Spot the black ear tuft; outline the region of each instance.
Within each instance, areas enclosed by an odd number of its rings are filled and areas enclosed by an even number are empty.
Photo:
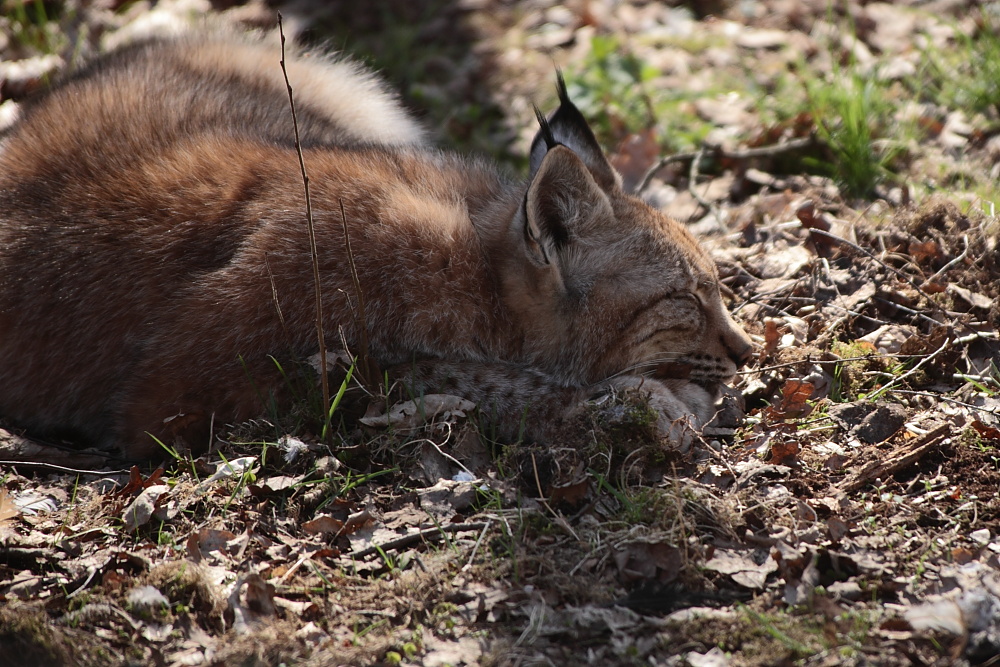
[[[557,78],[557,86],[558,96],[561,104],[565,104],[570,106],[574,106],[570,100],[564,76],[561,70],[557,68],[556,72]]]
[[[557,88],[560,104],[556,112],[546,120],[539,114],[536,106],[536,114],[539,118],[540,128],[531,145],[530,158],[531,177],[534,177],[546,153],[557,145],[564,145],[573,151],[584,163],[602,188],[609,189],[621,183],[617,174],[606,158],[586,120],[576,106],[570,100],[565,80],[561,72],[557,70]]]
[[[548,121],[542,112],[537,106],[533,106],[534,111],[540,127],[539,132],[532,144],[532,153],[534,153],[535,143],[540,138],[544,141],[546,150],[550,150],[558,145]]]

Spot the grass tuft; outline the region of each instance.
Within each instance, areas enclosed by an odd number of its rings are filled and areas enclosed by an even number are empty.
[[[828,159],[805,159],[806,165],[833,177],[851,197],[863,197],[871,194],[876,186],[892,176],[889,166],[900,150],[892,144],[878,141],[884,129],[891,125],[892,108],[882,84],[876,76],[862,74],[855,65],[848,72],[835,71],[832,83],[819,78],[805,79],[808,110],[814,121],[818,137],[829,147],[830,154]]]

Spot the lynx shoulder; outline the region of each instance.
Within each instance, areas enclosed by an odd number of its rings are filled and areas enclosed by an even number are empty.
[[[288,403],[287,381],[274,363],[305,359],[316,352],[313,282],[301,179],[277,45],[241,37],[203,36],[139,44],[89,65],[35,100],[0,146],[0,417],[37,435],[61,434],[120,448],[130,458],[152,457],[158,450],[151,436],[203,450],[217,425],[260,416],[270,402]],[[552,424],[574,413],[589,395],[614,387],[643,387],[667,422],[683,417],[699,424],[710,418],[718,389],[750,355],[751,342],[723,307],[714,264],[685,228],[627,193],[561,84],[561,106],[542,124],[531,148],[529,179],[521,183],[487,163],[429,149],[421,128],[373,75],[349,62],[297,55],[287,60],[312,192],[326,337],[356,351],[364,337],[377,364],[418,392],[441,391],[468,397],[509,437],[524,423],[529,437],[544,439]],[[360,322],[344,236],[346,227],[367,316]]]

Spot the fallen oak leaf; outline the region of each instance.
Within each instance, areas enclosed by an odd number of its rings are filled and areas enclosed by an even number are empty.
[[[812,409],[808,402],[815,390],[815,385],[811,382],[801,379],[793,378],[787,380],[781,388],[782,398],[776,405],[768,407],[765,411],[770,421],[780,421],[796,417],[806,416]]]
[[[703,565],[704,569],[727,575],[732,578],[734,582],[746,588],[755,589],[762,589],[769,575],[779,569],[779,564],[766,553],[758,553],[728,549],[718,548]]]
[[[263,618],[275,616],[276,608],[273,600],[275,590],[274,586],[265,581],[257,572],[241,576],[234,585],[228,599],[229,605],[234,617],[233,630],[238,636],[248,634]]]
[[[588,499],[591,489],[590,481],[587,477],[562,485],[552,485],[549,500],[554,505],[560,504],[567,507],[575,508],[581,506],[584,500]]]
[[[661,148],[657,140],[655,127],[649,127],[637,133],[629,134],[621,141],[613,154],[609,156],[611,163],[622,176],[624,190],[630,191],[641,182],[645,173],[657,159]]]
[[[939,261],[943,258],[943,253],[940,245],[934,240],[923,242],[914,241],[909,243],[908,252],[919,265],[924,266],[929,266],[934,262]]]
[[[762,364],[776,351],[781,338],[781,333],[779,329],[779,320],[769,317],[764,319],[764,344],[759,355],[758,363]]]
[[[344,533],[349,534],[354,532],[367,525],[374,522],[376,518],[367,507],[360,511],[349,515],[344,525]]]
[[[258,497],[265,497],[279,494],[290,489],[293,489],[302,482],[302,478],[283,475],[277,475],[264,480],[259,484],[249,484],[248,488],[253,496]]]
[[[834,241],[825,235],[812,234],[812,230],[817,229],[826,232],[830,232],[832,226],[823,214],[817,212],[815,202],[808,200],[796,209],[796,215],[803,227],[811,232],[805,245],[819,257],[828,258],[832,256],[835,245]]]
[[[613,559],[619,571],[619,576],[626,582],[646,581],[655,580],[665,584],[675,580],[682,566],[684,557],[681,549],[666,542],[658,541],[636,540],[615,548],[612,554]]]

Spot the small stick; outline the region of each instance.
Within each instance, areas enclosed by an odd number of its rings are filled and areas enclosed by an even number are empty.
[[[869,394],[868,399],[873,400],[884,394],[900,383],[905,379],[917,372],[920,368],[942,353],[951,346],[953,342],[951,338],[946,338],[940,347],[935,351],[922,359],[907,372],[895,378],[886,384]]]
[[[924,355],[891,353],[883,354],[873,352],[867,355],[830,359],[822,359],[814,358],[810,355],[797,361],[780,363],[776,364],[737,371],[736,375],[751,375],[756,373],[794,367],[804,364],[814,364],[818,365],[829,364],[833,364],[856,361],[868,361],[885,358],[902,359],[909,359],[922,357]]]
[[[116,470],[91,470],[74,468],[57,465],[46,462],[30,461],[6,460],[0,460],[0,465],[15,467],[30,467],[43,468],[60,472],[96,476],[118,475],[127,474],[131,471],[122,469]]]
[[[286,338],[288,338],[288,334],[283,315],[281,310],[274,276],[270,266],[268,254],[265,252],[264,257],[265,267],[267,270],[272,293],[272,298],[281,326]]]
[[[387,552],[391,550],[393,551],[408,547],[419,542],[440,539],[447,533],[481,531],[487,528],[490,524],[489,522],[471,522],[473,523],[447,524],[425,529],[418,532],[404,535],[376,546],[372,546],[346,555],[353,560],[358,560],[374,554],[380,549]]]
[[[304,188],[308,235],[315,288],[316,326],[320,360],[320,374],[324,419],[324,433],[329,433],[331,417],[329,413],[330,401],[329,381],[327,375],[327,358],[323,322],[322,295],[318,255],[308,176],[304,162],[304,158],[300,140],[292,88],[288,78],[285,60],[285,36],[283,32],[282,17],[279,11],[277,15],[281,47],[281,57],[280,64],[287,90],[293,124],[295,149],[297,154]]]
[[[870,482],[876,479],[883,479],[908,466],[920,459],[926,453],[937,447],[953,427],[949,424],[941,424],[909,445],[905,452],[886,461],[878,460],[868,465],[856,475],[844,481],[839,487],[843,492],[850,493],[857,491]]]
[[[466,563],[462,568],[463,572],[471,569],[473,562],[483,540],[492,524],[492,520],[488,519],[480,534],[474,546]]]
[[[698,193],[696,189],[696,184],[699,173],[698,166],[705,153],[704,147],[697,152],[690,165],[689,174],[688,191],[695,200],[699,204],[715,217],[717,222],[722,223],[721,215],[716,206]]]
[[[760,157],[771,157],[801,149],[812,144],[815,139],[811,136],[790,140],[781,144],[731,151],[726,151],[717,146],[713,154],[725,159],[742,160]],[[654,176],[663,168],[671,163],[699,159],[705,152],[705,147],[695,151],[676,154],[662,158],[645,173],[639,184],[635,189],[636,194],[641,194],[648,186]]]
[[[964,250],[960,255],[954,258],[942,267],[942,268],[925,280],[928,282],[932,282],[951,268],[961,262],[967,257],[969,250],[969,246],[968,235],[963,235],[962,239],[964,244]]]

